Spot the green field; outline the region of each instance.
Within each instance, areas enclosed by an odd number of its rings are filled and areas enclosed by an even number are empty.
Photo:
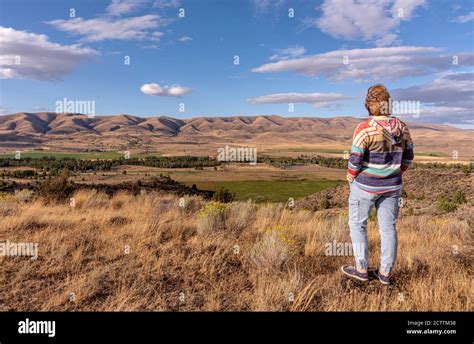
[[[201,190],[218,190],[222,187],[226,188],[230,191],[235,193],[238,200],[246,200],[251,199],[258,203],[265,202],[286,202],[289,198],[298,199],[320,191],[340,185],[345,183],[345,181],[317,180],[300,180],[296,181],[233,181],[211,182],[195,182],[196,186]],[[190,186],[194,183],[188,181],[186,184]]]
[[[119,158],[124,157],[124,153],[122,152],[109,151],[105,152],[70,152],[48,151],[27,151],[25,152],[21,152],[21,158],[34,158],[53,157],[57,159],[66,158],[73,158],[86,160],[109,159],[115,159]],[[131,153],[129,157],[140,157],[140,158],[148,156],[160,156],[160,153],[143,153],[135,154]],[[16,152],[11,152],[13,153],[0,154],[0,158],[4,157],[7,158],[11,158],[15,157]]]

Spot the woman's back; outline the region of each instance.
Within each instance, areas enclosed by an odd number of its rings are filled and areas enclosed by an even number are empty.
[[[355,182],[358,187],[365,191],[372,193],[381,193],[394,191],[402,188],[402,173],[409,167],[413,160],[414,155],[412,142],[409,130],[405,123],[395,117],[385,115],[380,113],[380,107],[375,109],[368,107],[369,111],[371,110],[376,113],[365,121],[359,124],[354,133],[352,146],[349,161],[347,179],[351,182]]]

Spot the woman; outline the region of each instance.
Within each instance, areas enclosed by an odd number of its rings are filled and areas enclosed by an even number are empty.
[[[377,215],[381,240],[381,263],[376,275],[382,284],[390,284],[390,275],[396,259],[397,249],[397,241],[396,224],[401,200],[402,186],[402,174],[409,168],[414,156],[413,145],[407,125],[391,114],[389,93],[383,85],[379,84],[373,86],[368,89],[365,105],[369,113],[369,119],[359,124],[355,131],[348,166],[347,178],[350,184],[349,209],[349,226],[355,260],[355,266],[344,266],[340,269],[346,275],[361,281],[368,281],[368,257],[367,222],[373,207],[377,208]]]

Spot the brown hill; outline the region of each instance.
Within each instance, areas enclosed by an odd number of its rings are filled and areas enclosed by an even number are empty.
[[[349,149],[354,128],[362,119],[351,117],[320,118],[312,117],[293,117],[287,118],[274,115],[264,116],[202,117],[181,120],[165,116],[143,118],[124,114],[112,116],[101,116],[89,117],[82,114],[42,113],[17,113],[0,117],[0,149],[6,150],[17,148],[29,149],[104,150],[137,149],[159,151],[170,154],[174,153],[187,154],[196,149],[202,154],[206,154],[225,144],[234,145],[253,145],[262,150],[286,147],[313,147],[344,149]],[[472,130],[464,130],[445,125],[409,123],[418,150],[433,152],[443,152],[450,157],[455,149],[460,156],[472,157]]]
[[[474,215],[472,211],[474,180],[474,176],[460,171],[445,170],[439,169],[418,169],[414,170],[408,170],[404,175],[403,211],[413,211],[417,215],[445,215],[449,217],[452,213],[443,214],[438,207],[438,200],[441,195],[448,199],[452,199],[456,192],[462,191],[466,198],[467,204],[459,209],[458,214],[464,219],[474,224]],[[296,202],[296,207],[314,211],[329,208],[347,208],[348,204],[349,190],[348,183],[337,187],[324,190],[306,197]]]

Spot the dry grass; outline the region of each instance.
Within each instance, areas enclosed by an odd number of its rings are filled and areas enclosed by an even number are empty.
[[[179,199],[173,196],[153,194],[134,196],[122,192],[111,198],[104,194],[81,191],[74,196],[75,204],[45,204],[40,200],[27,203],[1,201],[0,236],[2,241],[39,243],[39,256],[36,261],[26,257],[0,257],[0,310],[32,311],[143,310],[206,310],[215,311],[232,310],[357,311],[368,310],[463,311],[472,310],[472,231],[465,220],[459,219],[446,220],[420,216],[403,216],[399,222],[399,255],[395,272],[396,283],[386,288],[374,280],[365,285],[349,280],[339,273],[341,264],[352,264],[352,256],[325,256],[325,243],[350,241],[344,212],[332,211],[316,212],[289,210],[278,204],[256,206],[250,203],[235,203],[226,207],[225,216],[217,227],[202,225],[204,201],[187,197],[184,207],[179,205]],[[377,265],[379,258],[379,239],[375,222],[369,222],[371,265]]]

